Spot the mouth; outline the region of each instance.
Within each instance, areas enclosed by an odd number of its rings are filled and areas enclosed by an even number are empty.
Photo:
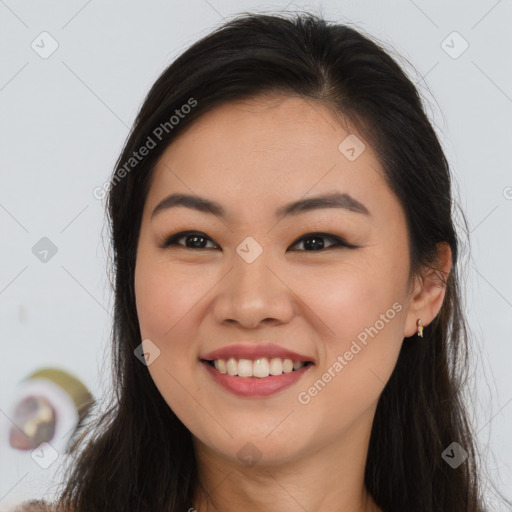
[[[219,374],[223,374],[228,376],[244,378],[257,378],[262,379],[271,376],[277,376],[301,371],[315,364],[311,361],[294,361],[288,358],[284,359],[277,357],[268,358],[266,357],[253,359],[236,358],[232,357],[227,359],[218,359],[212,360],[204,359],[200,359],[201,362],[215,369]]]

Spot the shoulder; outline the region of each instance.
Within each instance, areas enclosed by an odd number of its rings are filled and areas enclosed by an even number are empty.
[[[42,500],[29,500],[31,501],[26,501],[20,504],[15,506],[15,508],[9,510],[9,512],[54,512],[55,508],[52,504],[46,501]]]

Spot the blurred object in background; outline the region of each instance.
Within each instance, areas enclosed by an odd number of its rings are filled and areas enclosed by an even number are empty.
[[[42,443],[50,441],[54,436],[55,432],[56,412],[47,399],[43,396],[30,396],[18,403],[12,417],[13,422],[18,426],[12,426],[9,431],[9,443],[11,447],[21,450],[29,450],[34,449]]]
[[[93,403],[93,397],[85,385],[70,373],[54,368],[44,368],[33,373],[21,382],[13,392],[12,405],[8,413],[12,423],[9,430],[9,445],[16,450],[34,450],[44,443],[49,443],[57,452],[68,451],[69,443],[76,428],[89,411]]]

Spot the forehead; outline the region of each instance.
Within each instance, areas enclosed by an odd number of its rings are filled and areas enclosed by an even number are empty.
[[[315,195],[336,190],[349,193],[364,203],[380,203],[380,207],[395,199],[383,178],[383,171],[377,157],[368,143],[347,122],[341,123],[329,108],[318,101],[299,97],[266,96],[224,104],[203,115],[175,139],[162,155],[155,168],[147,202],[152,206],[168,194],[176,191],[208,197],[225,205],[228,212],[231,205],[236,205],[237,213],[242,209],[251,209],[255,204],[266,205],[274,211],[276,205],[291,201],[309,195]]]
[[[356,134],[343,117],[337,116],[324,104],[316,100],[299,97],[287,97],[272,95],[225,103],[204,114],[175,139],[165,153],[175,161],[185,155],[189,162],[206,160],[232,162],[233,166],[240,163],[240,159],[246,164],[236,167],[237,172],[242,172],[255,160],[260,160],[269,165],[275,161],[281,166],[288,161],[287,168],[302,162],[333,162],[350,163],[349,159],[340,151],[339,146],[348,135],[352,134],[362,141],[362,136]],[[366,143],[364,151],[366,161],[372,160],[375,166],[379,168],[379,163],[371,148]],[[358,167],[353,159],[352,164],[345,167]],[[226,170],[232,166],[223,165]]]

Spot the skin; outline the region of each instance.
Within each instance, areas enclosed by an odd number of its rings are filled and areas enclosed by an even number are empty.
[[[147,367],[163,398],[192,434],[204,492],[198,492],[192,507],[201,511],[380,511],[364,489],[363,477],[371,427],[378,398],[392,372],[403,343],[416,332],[419,317],[426,329],[441,307],[445,291],[436,274],[428,268],[409,283],[409,251],[404,210],[384,180],[382,168],[370,145],[353,129],[348,129],[321,103],[296,97],[274,96],[234,102],[217,107],[186,129],[166,150],[155,169],[143,213],[135,274],[135,293],[142,340],[150,339],[160,353]],[[251,344],[274,343],[311,357],[316,364],[294,385],[266,398],[237,397],[215,383],[198,359],[209,351],[244,341]],[[286,203],[335,190],[348,193],[366,206],[371,216],[339,208],[323,208],[276,220],[274,211]],[[371,326],[398,303],[401,308],[373,335],[356,355],[306,404],[298,402],[298,393],[307,391],[344,354],[364,329]],[[151,219],[153,208],[169,194],[177,192],[196,195],[217,201],[228,211],[227,219],[181,206],[162,211]],[[337,235],[358,248],[335,247],[329,239],[323,238],[324,249],[311,248],[301,237],[313,232]],[[181,238],[178,245],[160,248],[168,236],[188,229],[205,233],[204,248],[194,248],[193,239]],[[367,146],[354,161],[349,161],[337,146],[352,132]],[[248,264],[235,250],[248,235],[254,238],[264,251],[254,262]],[[253,443],[256,463],[248,466],[236,455],[248,442]],[[451,257],[448,244],[439,244],[439,268],[449,273]]]

